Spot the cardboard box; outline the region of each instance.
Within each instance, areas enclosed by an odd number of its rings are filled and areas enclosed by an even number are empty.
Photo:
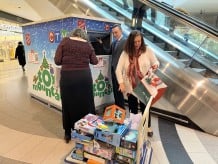
[[[114,156],[115,152],[115,147],[111,145],[104,143],[103,142],[94,140],[92,144],[91,143],[87,145],[84,145],[84,151],[89,153],[94,154],[105,159],[112,160]]]
[[[94,137],[93,135],[82,132],[78,132],[75,130],[71,132],[71,139],[75,140],[84,141],[91,141],[95,138]]]
[[[105,164],[108,162],[106,160],[102,158],[92,154],[85,152],[84,153],[84,157],[88,159],[87,164]]]
[[[114,122],[118,123],[123,124],[126,116],[126,110],[116,105],[112,105],[107,107],[106,108],[104,112],[103,119],[103,120],[109,122]]]
[[[135,159],[127,158],[129,157],[122,156],[118,154],[116,154],[115,157],[115,161],[113,162],[118,163],[116,162],[123,164],[136,164]]]
[[[121,139],[120,147],[121,147],[132,150],[137,150],[137,146],[138,134],[138,130],[133,129],[129,129],[128,131]]]
[[[99,116],[93,114],[89,114],[87,115],[81,119],[77,121],[74,125],[74,128],[79,131],[84,131],[82,132],[88,133],[94,135],[95,130],[96,128],[99,124],[103,124],[104,123],[103,119]]]
[[[73,150],[72,149],[71,157],[75,159],[83,161],[84,159],[84,145],[80,143],[76,143],[76,144]]]
[[[114,146],[120,146],[120,143],[121,139],[126,133],[130,127],[131,126],[131,122],[130,121],[126,121],[125,124],[121,124],[111,123],[105,122],[105,125],[108,126],[108,129],[104,130],[96,128],[94,135],[94,138],[101,141],[108,143]]]
[[[124,148],[120,147],[116,147],[116,153],[123,156],[133,159],[137,158],[136,157],[136,153],[137,154],[136,150],[131,150]]]

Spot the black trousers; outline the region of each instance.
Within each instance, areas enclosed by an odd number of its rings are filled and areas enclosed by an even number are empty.
[[[135,95],[129,94],[128,97],[128,103],[129,109],[131,113],[136,114],[138,113],[138,106],[139,108],[139,109],[142,113],[143,115],[146,105],[144,104],[140,101],[138,101],[137,97],[133,96]],[[150,109],[149,111],[148,126],[149,128],[151,125],[150,111]]]
[[[72,128],[73,130],[74,128],[74,123],[89,113],[91,113],[95,114],[95,109],[93,91],[93,83],[92,79],[91,72],[90,70],[78,70],[74,71],[61,71],[60,88],[61,97],[62,105],[62,114],[63,128],[65,129],[65,133],[70,133]]]
[[[112,66],[111,72],[111,76],[112,80],[113,90],[115,102],[116,105],[124,109],[125,109],[124,106],[124,97],[122,92],[120,91],[119,90],[119,86],[116,76],[114,68]]]

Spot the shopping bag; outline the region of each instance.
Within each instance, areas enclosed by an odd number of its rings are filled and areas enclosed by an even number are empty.
[[[157,75],[152,72],[148,74],[139,82],[139,83],[133,90],[133,94],[137,96],[136,97],[145,104],[147,104],[148,101],[151,95],[153,98],[151,105],[152,105],[160,99],[165,92],[167,87],[167,86]]]

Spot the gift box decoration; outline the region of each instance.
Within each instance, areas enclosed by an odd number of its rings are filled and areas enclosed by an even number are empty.
[[[103,119],[103,120],[109,122],[114,122],[118,123],[123,124],[126,114],[126,113],[125,109],[123,109],[116,105],[112,105],[107,107],[106,108],[104,112]]]
[[[152,105],[161,98],[164,93],[165,93],[167,86],[155,73],[151,73],[151,74],[144,77],[141,81],[151,96],[153,96],[152,104],[150,105]]]
[[[151,96],[153,97],[153,99],[151,105],[152,105],[156,102],[162,97],[165,92],[167,88],[167,86],[156,74],[152,73],[150,74],[145,76],[137,85],[133,90],[133,94],[141,101],[145,104],[147,104]]]

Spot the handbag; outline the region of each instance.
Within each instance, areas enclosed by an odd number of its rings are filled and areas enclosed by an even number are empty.
[[[151,95],[153,98],[151,105],[152,105],[156,102],[162,97],[166,90],[167,86],[156,74],[150,71],[147,75],[144,76],[138,84],[133,90],[133,94],[145,104],[147,104],[148,101]]]

